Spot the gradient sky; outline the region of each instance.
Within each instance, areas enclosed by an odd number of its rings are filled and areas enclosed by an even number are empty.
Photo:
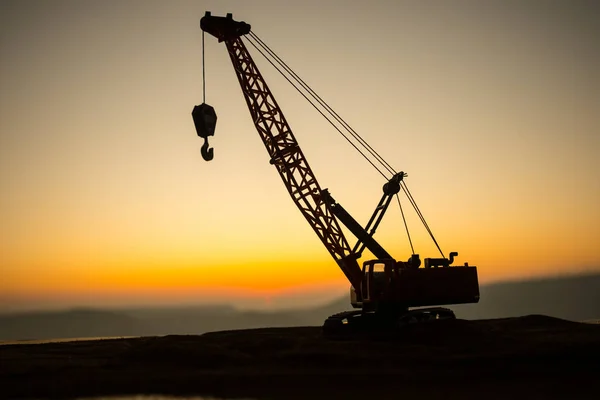
[[[224,45],[206,36],[207,100],[218,114],[214,161],[207,163],[200,156],[201,139],[196,136],[190,112],[202,99],[201,18],[206,10],[243,20],[397,169],[408,172],[407,183],[445,253],[459,251],[458,261],[478,265],[481,282],[600,270],[600,179],[600,8],[595,1],[106,1],[1,1],[0,11],[0,310],[80,305],[173,304],[208,301],[256,307],[308,304],[340,296],[349,285],[287,194],[252,123]],[[250,47],[252,54],[275,95],[322,187],[364,224],[381,196],[382,178]],[[398,259],[406,260],[411,252],[396,205],[390,209],[376,237]],[[438,256],[430,240],[411,212],[409,223],[417,251],[423,257]]]

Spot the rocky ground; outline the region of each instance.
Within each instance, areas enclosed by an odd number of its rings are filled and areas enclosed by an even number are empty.
[[[475,321],[451,320],[411,326],[393,335],[365,336],[333,341],[323,338],[319,327],[258,329],[215,332],[197,336],[169,336],[38,344],[0,345],[0,398],[68,398],[133,394],[151,394],[194,395],[264,399],[386,399],[390,398],[447,399],[595,399],[600,397],[597,384],[600,374],[600,325],[578,323],[532,314],[526,317]]]

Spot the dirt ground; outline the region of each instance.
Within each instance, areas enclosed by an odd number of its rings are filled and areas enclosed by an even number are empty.
[[[394,335],[361,337],[333,341],[322,338],[320,327],[276,328],[215,332],[197,336],[169,336],[0,346],[0,398],[15,399],[26,398],[33,399],[68,398],[136,394],[156,394],[210,396],[226,398],[281,399],[454,399],[595,399],[599,397],[600,361],[600,325],[578,323],[534,315],[517,318],[470,321],[441,321],[409,327]]]

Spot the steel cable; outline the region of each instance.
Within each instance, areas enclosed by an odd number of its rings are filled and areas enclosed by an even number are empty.
[[[396,171],[369,144],[342,118],[297,74],[267,45],[254,32],[250,32],[250,36],[247,36],[248,41],[307,101],[349,142],[357,152],[358,151],[384,178],[389,179],[357,145],[329,118],[323,112],[292,80],[292,79],[299,85],[322,107],[365,149],[389,173],[396,174]],[[401,181],[401,186],[413,208],[426,229],[441,255],[445,258],[444,254],[405,182]],[[414,255],[414,249],[413,244],[403,209],[398,195],[396,195],[398,203],[407,234],[411,249]],[[282,69],[290,75],[285,74]],[[265,53],[270,54],[269,58]]]
[[[292,69],[263,41],[253,32],[250,32],[250,34],[264,50],[272,56],[278,64],[290,74],[294,80],[304,88],[321,106],[325,108],[330,115],[335,119],[371,154],[387,171],[393,175],[397,173],[383,157],[382,157],[342,118]]]
[[[306,94],[301,91],[291,80],[288,76],[285,75],[277,65],[263,53],[263,52],[248,36],[247,38],[248,42],[278,71],[311,105],[341,134],[377,171],[385,178],[389,179],[384,172],[379,169],[368,156],[363,153],[348,137],[348,136],[343,133],[339,127],[338,127],[309,99]]]

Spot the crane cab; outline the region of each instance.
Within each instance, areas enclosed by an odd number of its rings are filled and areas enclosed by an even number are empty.
[[[437,306],[453,304],[477,303],[480,297],[478,279],[477,268],[467,264],[460,266],[451,266],[447,262],[442,268],[432,267],[435,263],[426,262],[424,268],[415,268],[407,267],[407,263],[399,262],[391,259],[365,261],[362,268],[363,278],[358,292],[351,287],[351,303],[354,308],[360,308],[366,311],[374,311],[381,308],[390,308],[407,309],[411,307]]]

